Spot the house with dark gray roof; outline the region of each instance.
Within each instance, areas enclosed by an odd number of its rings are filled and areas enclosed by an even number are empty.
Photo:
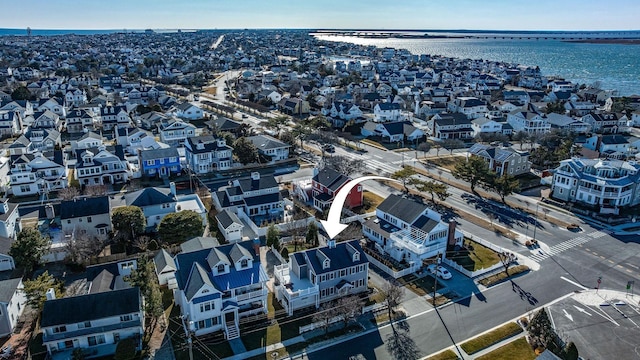
[[[289,159],[289,150],[291,146],[271,136],[267,135],[255,135],[247,138],[257,149],[260,154],[269,158],[271,163],[272,162]]]
[[[164,178],[173,175],[181,173],[181,166],[179,154],[177,148],[173,147],[166,148],[150,149],[140,150],[138,156],[142,174],[143,176],[152,177],[160,177]]]
[[[234,212],[228,209],[224,209],[215,216],[218,226],[218,228],[222,233],[227,242],[236,242],[241,240],[242,236],[242,232],[244,225],[242,222]]]
[[[500,147],[477,143],[476,143],[468,151],[470,155],[480,157],[487,161],[489,168],[495,172],[499,177],[507,174],[511,176],[516,176],[530,172],[531,164],[529,160],[529,153],[526,151],[519,151],[509,147]]]
[[[358,240],[337,243],[329,241],[328,246],[294,253],[289,255],[288,263],[274,266],[274,274],[277,284],[275,289],[276,297],[291,316],[295,310],[311,307],[317,308],[322,304],[344,296],[356,294],[367,291],[368,281],[368,260]]]
[[[241,318],[267,312],[267,274],[260,261],[259,244],[253,241],[244,241],[176,255],[174,259],[176,268],[175,277],[177,288],[174,293],[174,298],[180,309],[190,330],[200,335],[222,330],[228,340],[240,336],[238,325]]]
[[[1,280],[0,283],[0,337],[4,337],[11,334],[15,328],[19,318],[26,306],[27,299],[23,290],[24,288],[22,278],[11,278],[13,279]]]
[[[225,138],[219,137],[215,137],[210,135],[190,137],[185,140],[185,154],[190,171],[199,174],[204,174],[215,171],[227,170],[231,168],[233,162],[232,157],[233,148],[226,144]]]
[[[60,220],[63,233],[78,236],[85,236],[106,239],[112,228],[111,223],[111,210],[109,197],[105,195],[106,196],[74,198],[74,200],[62,201],[60,205]]]
[[[330,207],[336,194],[351,178],[329,167],[324,167],[321,169],[314,168],[312,180],[312,194],[313,207],[321,211]],[[363,205],[363,190],[362,186],[358,185],[351,190],[348,195],[344,205],[348,208],[357,207]]]
[[[434,115],[427,123],[430,136],[438,140],[455,139],[465,140],[473,138],[474,130],[472,124],[465,114],[459,113],[444,113]]]
[[[430,259],[440,256],[445,257],[447,245],[461,245],[463,240],[463,234],[455,228],[455,223],[445,224],[439,214],[422,203],[396,195],[391,194],[376,208],[376,217],[367,220],[363,225],[363,234],[372,242],[377,250],[399,262],[404,261],[415,271],[422,267],[423,260]]]
[[[123,339],[134,338],[137,350],[141,350],[144,331],[144,315],[142,298],[139,288],[134,287],[120,290],[109,291],[56,299],[52,292],[47,292],[47,299],[44,303],[40,323],[43,335],[43,345],[52,359],[69,359],[75,348],[81,348],[87,357],[105,357],[114,354],[118,342]]]
[[[161,249],[154,258],[155,269],[158,280],[160,285],[167,285],[171,289],[176,289],[177,285],[175,281],[175,275],[176,267],[175,262],[171,254],[168,253],[165,249]]]

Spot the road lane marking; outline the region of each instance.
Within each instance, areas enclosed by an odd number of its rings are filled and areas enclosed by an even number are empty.
[[[561,276],[560,278],[584,290],[588,290],[588,288],[573,281],[564,277],[565,276]]]

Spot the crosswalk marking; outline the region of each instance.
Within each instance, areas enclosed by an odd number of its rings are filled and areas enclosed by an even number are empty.
[[[611,233],[610,231],[606,230],[593,231],[594,232],[577,237],[552,246],[550,247],[548,252],[543,252],[539,250],[528,257],[536,261],[540,262],[544,260],[574,247],[579,246],[588,242],[594,239],[598,239]]]

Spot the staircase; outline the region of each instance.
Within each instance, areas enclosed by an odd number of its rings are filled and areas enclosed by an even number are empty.
[[[226,325],[226,336],[227,340],[229,340],[234,339],[239,337],[239,330],[237,326],[236,327],[235,322],[231,321],[233,322],[227,322]]]

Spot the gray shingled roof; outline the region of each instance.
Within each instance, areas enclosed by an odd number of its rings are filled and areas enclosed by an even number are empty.
[[[239,245],[237,244],[238,243],[234,244],[230,251],[229,255],[230,255],[231,259],[234,263],[238,261],[244,256],[244,257],[248,257],[249,259],[253,259],[253,255],[244,247]]]
[[[190,276],[188,280],[184,291],[186,297],[189,302],[193,297],[200,289],[204,284],[210,285],[211,287],[215,288],[213,284],[210,280],[209,276],[204,268],[197,262],[193,264]]]
[[[418,203],[412,200],[405,199],[400,196],[392,194],[387,197],[383,202],[378,205],[377,209],[397,218],[407,223],[412,223],[427,209],[426,205]]]
[[[8,303],[10,301],[19,285],[22,279],[20,277],[16,278],[0,281],[0,302],[4,303]]]

